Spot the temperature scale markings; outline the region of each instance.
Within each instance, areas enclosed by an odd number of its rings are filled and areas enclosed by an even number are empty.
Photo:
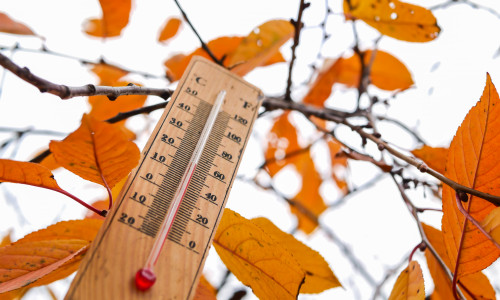
[[[204,101],[201,101],[188,126],[174,156],[170,155],[173,159],[166,173],[160,174],[163,178],[158,190],[154,196],[152,201],[140,227],[139,231],[153,237],[157,234],[173,198],[176,188],[179,184],[188,163],[212,106]],[[221,141],[229,119],[229,113],[220,112],[216,121],[210,137],[192,178],[190,183],[189,188],[179,209],[174,223],[172,226],[168,239],[181,245],[181,239],[185,233],[185,229],[191,217],[193,211],[196,206],[197,200],[203,186],[208,186],[204,183],[205,179],[205,174],[209,171],[215,157],[218,146]]]

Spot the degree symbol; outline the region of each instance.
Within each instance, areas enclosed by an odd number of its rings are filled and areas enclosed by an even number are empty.
[[[195,79],[196,83],[201,84],[199,85],[205,86],[206,84],[206,80],[204,78],[200,77],[196,77]]]

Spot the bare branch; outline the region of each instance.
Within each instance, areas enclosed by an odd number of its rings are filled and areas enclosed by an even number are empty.
[[[121,87],[97,86],[90,84],[78,87],[71,87],[64,85],[56,84],[33,74],[28,68],[19,66],[6,56],[0,53],[0,65],[22,79],[36,87],[43,93],[50,93],[59,97],[62,99],[68,99],[80,96],[86,96],[105,95],[111,100],[115,100],[118,96],[125,95],[153,95],[158,96],[164,99],[168,99],[171,95],[172,91],[168,89],[153,88],[149,88],[133,85]]]
[[[303,0],[301,0],[298,13],[297,20],[291,20],[291,21],[295,28],[293,45],[291,47],[292,53],[292,57],[289,66],[288,76],[286,90],[284,99],[287,101],[291,101],[292,74],[294,64],[296,57],[296,49],[299,44],[300,38],[300,34],[303,27],[302,16],[303,12],[306,8],[310,6],[310,3],[307,3]]]
[[[222,59],[218,59],[209,48],[208,46],[203,40],[188,18],[187,15],[180,5],[177,0],[173,0],[181,12],[183,16],[183,17],[190,27],[197,37],[201,44],[202,49],[210,56],[213,61],[222,66],[223,66],[223,64]]]

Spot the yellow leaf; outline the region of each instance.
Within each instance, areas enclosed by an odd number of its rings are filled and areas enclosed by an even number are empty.
[[[233,211],[226,209],[214,239],[214,246],[221,259],[228,268],[242,283],[251,287],[256,296],[262,299],[296,299],[305,276],[300,266],[288,251],[256,225]]]
[[[436,147],[432,147],[425,145],[418,149],[411,151],[413,155],[422,160],[431,168],[437,171],[442,174],[445,172],[446,161],[448,150],[448,148]]]
[[[49,169],[39,164],[27,162],[23,162],[4,159],[0,159],[0,182],[8,182],[25,184],[55,190],[61,190]]]
[[[330,60],[325,60],[325,65],[318,75],[311,88],[302,101],[319,106],[323,106],[324,101],[328,99],[331,93],[333,84],[344,84],[349,87],[358,87],[361,76],[361,65],[359,56],[355,54],[347,58],[340,58],[333,62]],[[413,85],[412,75],[404,64],[391,54],[377,49],[373,62],[371,62],[374,51],[368,50],[364,52],[363,60],[366,67],[371,63],[370,74],[370,83],[381,89],[391,91],[407,89]]]
[[[469,112],[455,134],[448,151],[445,176],[458,183],[480,191],[495,195],[500,195],[500,187],[498,183],[500,176],[500,157],[498,151],[500,144],[500,127],[497,122],[500,118],[500,98],[488,74],[487,82],[480,100]],[[475,273],[487,267],[500,256],[500,250],[472,224],[462,214],[457,206],[454,190],[445,184],[443,190],[443,212],[442,227],[448,254],[453,264],[451,269],[454,270],[457,262],[458,254],[460,248],[460,259],[458,263],[458,277],[468,274]],[[466,203],[462,203],[466,211],[480,223],[495,207],[492,203],[480,198],[472,196]]]
[[[12,19],[7,15],[4,13],[0,12],[0,32],[23,35],[36,35],[29,27],[23,24]]]
[[[105,38],[119,36],[123,28],[127,26],[132,4],[132,0],[99,0],[102,10],[102,19],[89,19],[84,25],[86,33],[92,36],[101,37]]]
[[[162,29],[158,38],[159,43],[160,42],[165,42],[176,35],[181,26],[182,22],[179,18],[173,17],[168,20]]]
[[[67,169],[85,179],[111,188],[128,174],[137,163],[140,157],[140,152],[137,146],[132,142],[127,139],[123,132],[109,124],[95,120],[91,115],[83,115],[81,126],[62,141],[51,141],[49,146],[57,162]]]
[[[215,289],[206,279],[202,274],[199,283],[196,289],[194,297],[194,300],[217,300],[216,295],[217,294]]]
[[[279,48],[292,37],[294,36],[294,27],[289,21],[283,20],[271,20],[261,25],[255,29],[246,37],[241,42],[234,52],[228,59],[228,64],[233,72],[241,76],[243,76],[255,68],[264,65],[267,61],[275,56],[279,52]]]
[[[495,299],[495,292],[488,279],[481,271],[473,274],[467,275],[461,278],[458,283],[467,299]],[[431,297],[433,299],[454,299],[451,283],[449,278],[429,249],[425,249],[425,255],[429,270],[434,281],[435,289]],[[448,268],[452,266],[451,262],[446,252],[446,248],[442,232],[426,224],[422,223],[423,228],[428,239],[431,244]]]
[[[389,300],[402,300],[406,299],[423,300],[425,299],[425,294],[424,281],[422,271],[417,261],[411,261],[406,269],[402,271],[397,279],[389,298]]]
[[[0,247],[0,293],[23,287],[31,287],[44,285],[63,278],[69,275],[77,269],[82,256],[87,249],[90,243],[95,237],[102,223],[100,220],[86,220],[63,221],[44,229],[30,234],[8,246]]]
[[[305,280],[300,290],[301,293],[320,293],[327,289],[342,286],[330,268],[328,264],[320,254],[299,241],[292,235],[282,231],[266,218],[256,218],[251,220],[251,222],[260,227],[265,232],[270,235],[277,242],[287,249],[297,261],[306,274]]]
[[[395,0],[344,0],[344,11],[347,18],[353,18],[362,20],[383,34],[401,40],[411,42],[427,42],[436,38],[440,32],[440,28],[437,24],[436,19],[430,10],[423,7]],[[352,11],[349,6],[348,1],[351,3]]]

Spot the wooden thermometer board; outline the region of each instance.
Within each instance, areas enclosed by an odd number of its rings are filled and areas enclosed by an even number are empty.
[[[138,167],[132,172],[120,194],[118,201],[110,212],[82,263],[66,297],[69,299],[191,299],[194,295],[209,250],[225,205],[261,102],[262,95],[261,91],[225,69],[199,57],[194,57],[185,72],[142,154]],[[136,288],[134,279],[136,272],[144,266],[160,227],[186,168],[217,96],[222,89],[227,93],[200,159],[155,267],[156,282],[148,291],[141,291]]]

